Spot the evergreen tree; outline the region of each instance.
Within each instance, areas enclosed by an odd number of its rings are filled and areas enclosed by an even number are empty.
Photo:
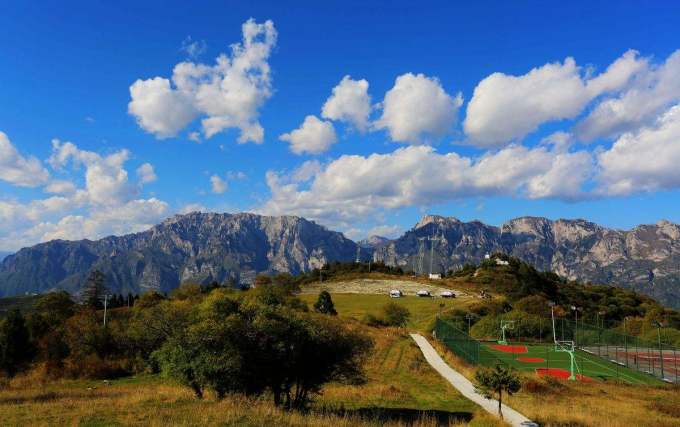
[[[96,309],[103,308],[103,299],[106,291],[104,274],[98,270],[93,270],[90,274],[83,292],[83,301],[86,306]]]
[[[334,305],[330,293],[324,290],[319,293],[318,299],[314,305],[315,310],[320,313],[332,315],[337,315],[337,311],[335,310]]]
[[[0,371],[11,377],[21,370],[29,364],[33,355],[33,347],[30,341],[29,332],[24,317],[17,309],[10,311],[6,319],[0,323]]]

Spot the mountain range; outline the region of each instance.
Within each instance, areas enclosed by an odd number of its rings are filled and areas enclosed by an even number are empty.
[[[93,269],[106,273],[108,289],[116,293],[172,290],[183,281],[231,283],[251,283],[257,273],[287,272],[293,274],[319,267],[329,261],[353,261],[359,256],[425,274],[456,269],[467,263],[479,263],[489,253],[502,252],[515,256],[542,270],[550,270],[570,279],[629,288],[651,296],[669,306],[680,307],[680,226],[666,221],[651,225],[641,225],[629,230],[609,229],[584,220],[553,220],[537,217],[524,217],[513,219],[498,227],[476,221],[464,222],[454,218],[429,215],[423,217],[414,227],[395,240],[374,236],[356,243],[336,232],[303,218],[291,216],[274,217],[251,214],[191,213],[172,217],[144,232],[101,239],[74,241],[55,240],[26,248],[6,257],[0,264],[0,295],[4,296],[61,289],[77,294]]]

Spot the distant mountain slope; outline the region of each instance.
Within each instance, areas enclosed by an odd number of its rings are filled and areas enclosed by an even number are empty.
[[[4,252],[0,251],[0,261],[4,260],[4,258],[5,258],[11,254],[11,252]]]
[[[193,213],[173,217],[144,232],[117,237],[113,236],[96,241],[52,241],[21,250],[0,263],[0,295],[15,295],[27,292],[44,292],[55,287],[78,293],[91,270],[98,269],[106,274],[108,287],[113,292],[141,292],[148,290],[170,291],[184,281],[232,283],[251,282],[257,272],[288,272],[293,274],[318,267],[329,261],[338,260],[347,261],[355,259],[357,245],[341,234],[301,218],[289,216],[271,217],[244,213],[240,214]]]
[[[534,217],[515,218],[499,227],[438,216],[426,216],[413,228],[394,240],[373,236],[357,244],[338,233],[299,217],[273,217],[245,214],[192,213],[173,217],[144,232],[118,237],[113,236],[96,241],[53,241],[26,248],[0,262],[0,296],[25,294],[59,288],[75,293],[79,291],[90,271],[97,268],[106,274],[112,292],[142,292],[149,289],[167,291],[188,280],[205,283],[215,280],[221,283],[250,283],[258,272],[288,272],[293,274],[312,269],[330,261],[354,261],[357,255],[427,274],[432,262],[433,272],[457,269],[467,262],[479,263],[487,253],[499,251],[515,256],[541,270],[555,272],[567,278],[634,289],[672,307],[680,307],[680,226],[665,221],[652,225],[641,225],[628,231],[608,229],[584,220],[552,220]]]
[[[489,226],[477,221],[465,223],[453,218],[428,215],[401,237],[375,249],[374,260],[401,266],[409,270],[429,272],[431,249],[433,270],[437,272],[458,268],[467,262],[479,263],[485,254],[499,251],[513,255],[533,265],[540,270],[553,271],[567,278],[613,285],[635,290],[653,297],[667,305],[680,308],[680,226],[663,220],[654,225],[641,225],[629,231],[608,229],[584,220],[551,220],[534,217],[522,217],[511,220],[499,227]],[[440,240],[427,240],[433,236]]]

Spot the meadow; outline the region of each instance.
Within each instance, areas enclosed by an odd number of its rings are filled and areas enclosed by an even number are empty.
[[[374,352],[365,365],[366,383],[358,385],[332,383],[325,386],[321,395],[314,401],[309,413],[287,412],[273,406],[269,398],[251,399],[236,394],[219,401],[212,396],[198,401],[189,389],[156,375],[146,375],[110,381],[94,381],[70,380],[48,381],[38,370],[19,376],[0,387],[0,417],[5,425],[71,425],[94,426],[143,425],[204,425],[251,426],[274,425],[299,426],[429,426],[448,425],[497,426],[504,425],[463,397],[427,364],[418,349],[404,330],[392,328],[364,328],[375,342]]]

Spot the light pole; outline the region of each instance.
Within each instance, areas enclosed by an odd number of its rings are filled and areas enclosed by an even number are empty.
[[[557,342],[556,337],[555,324],[554,311],[554,307],[556,304],[555,302],[551,301],[549,301],[548,304],[550,306],[551,310],[551,314],[552,326],[554,342],[555,343]]]
[[[661,331],[662,323],[658,321],[653,321],[653,325],[657,327],[658,337],[658,341],[660,358],[661,378],[663,381],[665,377],[664,373],[663,356],[663,352],[661,340]]]
[[[574,346],[577,347],[578,331],[578,312],[583,308],[572,305],[571,310],[575,312],[575,322],[574,341]]]
[[[465,317],[467,319],[468,323],[468,335],[470,335],[471,331],[471,321],[475,316],[475,315],[471,313],[467,313]]]

